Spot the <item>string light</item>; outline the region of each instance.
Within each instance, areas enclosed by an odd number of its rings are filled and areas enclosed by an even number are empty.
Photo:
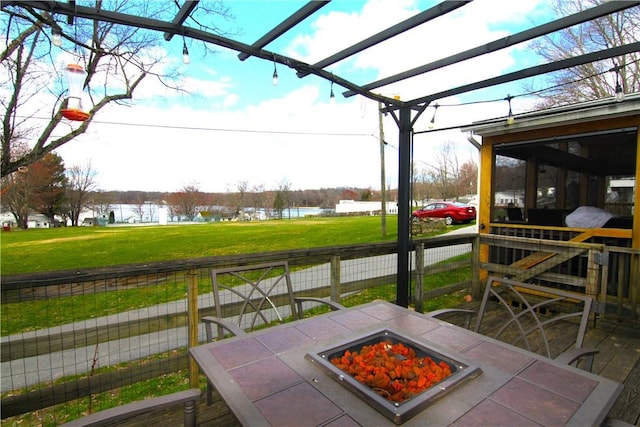
[[[617,66],[616,66],[609,71],[615,72],[616,78],[615,94],[615,98],[617,102],[622,102],[624,99],[625,95],[620,82],[620,77],[619,72],[621,68],[621,67]]]
[[[623,101],[626,95],[622,86],[618,71],[625,67],[619,66],[595,73],[576,79],[566,82],[527,92],[512,96],[510,95],[506,98],[499,98],[489,99],[452,104],[438,104],[439,107],[460,107],[472,105],[485,104],[498,102],[509,101],[509,109],[511,112],[510,117],[512,118],[507,117],[508,124],[512,124],[515,123],[515,117],[512,112],[510,100],[520,97],[535,96],[541,93],[551,91],[585,81],[595,77],[601,76],[606,73],[611,72],[616,72],[616,79],[615,100],[619,102]],[[631,64],[639,63],[640,59],[637,59],[626,64],[625,66],[629,66]]]
[[[625,96],[624,92],[620,84],[621,83],[617,83],[615,92],[616,94],[616,101],[619,102],[623,101]]]
[[[54,22],[51,29],[52,39],[52,44],[57,47],[61,47],[62,45],[62,33],[60,29],[56,23]]]
[[[333,81],[331,81],[330,94],[330,103],[333,104],[335,103],[335,95],[333,89]]]
[[[275,57],[273,62],[274,64],[274,70],[272,78],[272,82],[274,86],[277,86],[278,84],[278,74],[277,72],[275,59]]]
[[[507,119],[507,125],[513,125],[515,121],[515,119],[512,112],[511,101],[513,98],[509,93],[505,99],[506,100],[507,100],[509,107]]]
[[[185,65],[189,64],[190,62],[190,58],[188,50],[184,36],[183,37],[183,52],[182,60]]]
[[[439,107],[439,104],[437,102],[434,106],[434,111],[433,115],[429,124],[429,129],[433,129],[435,126],[435,119],[438,107]]]

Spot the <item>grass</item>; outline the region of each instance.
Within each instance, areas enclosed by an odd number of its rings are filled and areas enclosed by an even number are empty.
[[[75,227],[51,229],[36,229],[3,233],[0,245],[1,252],[0,265],[2,275],[110,266],[137,263],[248,253],[386,241],[394,241],[397,237],[397,222],[393,216],[387,219],[388,232],[386,238],[381,236],[379,217],[341,217],[286,220],[275,220],[259,222],[220,222],[191,225],[179,225],[132,227]]]

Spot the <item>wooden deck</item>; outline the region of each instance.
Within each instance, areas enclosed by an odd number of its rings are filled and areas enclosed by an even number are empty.
[[[609,414],[610,417],[635,425],[640,425],[640,321],[624,320],[619,320],[612,316],[596,319],[595,326],[591,324],[585,338],[584,347],[597,348],[599,352],[594,361],[593,373],[625,384],[625,388]],[[238,426],[239,424],[224,402],[218,397],[211,406],[207,406],[203,396],[197,404],[197,416],[198,426]],[[181,407],[176,407],[174,410],[149,414],[137,418],[128,422],[126,426],[146,427],[150,425],[182,425],[182,414]],[[463,321],[462,317],[456,318],[448,317],[447,321],[462,325]],[[485,321],[491,321],[485,317]]]

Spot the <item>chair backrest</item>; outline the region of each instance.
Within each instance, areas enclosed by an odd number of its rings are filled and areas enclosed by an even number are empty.
[[[229,319],[245,330],[251,330],[258,326],[279,322],[292,315],[295,321],[298,317],[294,301],[293,290],[287,261],[277,262],[218,269],[211,270],[216,317]]]
[[[570,348],[581,348],[588,324],[593,299],[585,295],[553,288],[489,276],[475,325],[475,331],[543,355],[553,359]]]
[[[516,207],[510,207],[506,208],[508,220],[512,222],[522,221],[524,220],[521,209]]]

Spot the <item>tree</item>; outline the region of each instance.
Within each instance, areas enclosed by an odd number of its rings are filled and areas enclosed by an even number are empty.
[[[457,172],[457,157],[455,154],[455,146],[453,142],[449,141],[442,146],[440,152],[437,157],[437,165],[431,168],[429,173],[431,181],[435,184],[436,191],[440,193],[440,197],[444,200],[454,196],[455,179],[455,175]]]
[[[17,224],[24,229],[28,229],[28,216],[33,211],[45,214],[53,224],[55,215],[62,212],[66,179],[64,173],[64,167],[61,157],[56,154],[50,153],[33,164],[3,178],[5,190],[3,198],[16,219]]]
[[[632,92],[640,83],[640,53],[636,52],[615,58],[586,64],[549,74],[545,84],[553,89],[536,93],[542,99],[538,108],[545,108],[584,101],[612,97],[616,89],[616,76],[624,92]],[[581,54],[618,46],[628,43],[637,42],[640,37],[640,8],[635,7],[554,33],[536,40],[531,45],[534,51],[548,61],[555,61],[572,57]],[[557,16],[566,16],[592,7],[603,2],[602,0],[554,0],[552,6]],[[537,88],[529,87],[530,92]]]
[[[165,86],[175,88],[176,68],[162,69],[164,55],[162,33],[76,17],[70,27],[63,27],[59,18],[36,8],[3,4],[1,19],[9,41],[0,55],[0,94],[0,102],[3,107],[0,162],[1,176],[6,176],[34,162],[85,132],[98,112],[108,105],[131,99],[135,90],[147,76],[156,76]],[[87,71],[83,86],[90,103],[82,108],[90,115],[86,121],[69,123],[61,114],[69,103],[64,97],[61,73],[55,59],[63,52]],[[143,15],[150,18],[171,20],[177,11],[174,2],[130,2],[124,1],[108,3],[117,11]],[[201,28],[209,28],[204,24],[217,17],[230,18],[227,8],[219,1],[195,8],[190,21]],[[61,29],[63,37],[63,51],[53,46],[49,35],[52,28]],[[31,117],[51,114],[51,120],[42,127],[37,127]],[[17,156],[15,146],[29,140],[30,150]],[[106,2],[95,0],[95,7],[101,9]],[[220,33],[220,27],[216,26],[214,30]]]
[[[204,195],[196,184],[186,185],[180,192],[175,193],[170,196],[168,201],[170,206],[175,206],[175,209],[171,208],[171,211],[175,213],[179,216],[185,216],[190,221],[192,221],[198,213],[199,207],[204,206],[206,202]]]
[[[283,217],[283,212],[284,208],[289,208],[289,216],[290,218],[291,192],[291,183],[286,179],[282,179],[278,184],[276,199],[274,203],[274,207],[276,210],[277,214],[280,219]]]
[[[65,170],[62,158],[58,155],[54,153],[48,153],[39,161],[31,165],[30,172],[34,186],[34,192],[30,203],[32,208],[36,211],[46,215],[52,224],[55,222],[55,215],[60,214],[64,212],[64,208],[66,181]]]
[[[133,211],[137,216],[140,222],[142,223],[144,219],[144,215],[145,201],[141,196],[136,202],[133,207],[132,209]]]
[[[414,162],[412,170],[413,182],[412,181],[413,190],[413,194],[412,196],[414,200],[422,202],[428,201],[431,197],[434,191],[433,188],[433,184],[430,177],[429,169],[423,168],[418,171]]]
[[[95,178],[95,173],[92,169],[90,161],[84,167],[75,165],[66,170],[67,179],[66,194],[66,203],[68,215],[71,220],[71,226],[77,226],[79,221],[79,217],[82,210],[87,207],[88,199],[91,192],[95,190],[96,185]],[[105,211],[109,211],[108,207]]]
[[[461,165],[458,175],[458,186],[461,190],[460,195],[473,194],[477,193],[478,167],[477,163],[473,160],[469,160]]]
[[[87,204],[81,207],[88,207],[90,206],[93,211],[100,215],[105,215],[112,213],[112,203],[114,202],[113,195],[107,192],[99,190],[91,192],[88,198]],[[93,175],[90,171],[88,175]],[[114,221],[115,219],[115,212],[114,214]]]
[[[236,190],[234,204],[234,216],[240,217],[244,210],[245,206],[245,196],[249,187],[248,181],[238,181],[235,186]]]

